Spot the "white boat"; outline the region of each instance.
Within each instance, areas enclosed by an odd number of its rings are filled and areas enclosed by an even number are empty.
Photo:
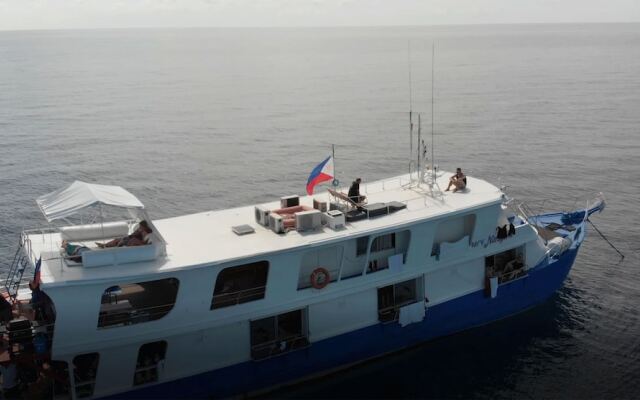
[[[0,360],[28,371],[39,371],[43,360],[53,388],[46,394],[64,398],[131,397],[137,398],[222,397],[252,393],[299,380],[512,315],[547,300],[562,284],[585,237],[587,216],[604,208],[603,197],[577,212],[530,215],[525,207],[508,198],[501,189],[476,177],[468,177],[467,189],[454,193],[438,190],[447,184],[451,173],[438,173],[430,182],[407,175],[362,185],[369,205],[356,207],[341,195],[325,192],[310,196],[284,196],[280,201],[152,221],[137,198],[122,188],[78,182],[37,200],[49,226],[21,233],[20,245],[5,284],[5,304],[2,327],[5,345]],[[131,234],[142,219],[150,226],[149,244],[106,248],[95,245]],[[114,221],[104,220],[108,209],[126,211],[129,217]],[[84,250],[76,253],[61,248],[63,241]],[[98,215],[86,223],[85,216]]]

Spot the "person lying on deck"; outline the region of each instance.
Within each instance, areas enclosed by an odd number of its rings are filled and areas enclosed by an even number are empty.
[[[91,249],[85,246],[70,244],[67,240],[63,240],[61,247],[65,252],[65,253],[71,261],[78,262],[82,262],[82,253]]]
[[[348,192],[348,197],[355,203],[363,203],[366,198],[366,196],[364,196],[360,195],[359,186],[361,182],[361,178],[356,178],[356,180],[352,182],[352,184]]]
[[[138,228],[131,234],[127,236],[121,238],[117,238],[110,241],[106,243],[102,243],[96,242],[96,245],[100,248],[120,247],[129,246],[136,246],[145,245],[149,243],[149,235],[153,232],[146,221],[143,220],[138,224]]]
[[[453,192],[457,192],[459,190],[464,190],[466,187],[467,182],[466,177],[462,171],[460,167],[456,169],[456,174],[451,177],[448,185],[445,191],[449,191],[451,187],[451,186],[455,186],[453,190]]]

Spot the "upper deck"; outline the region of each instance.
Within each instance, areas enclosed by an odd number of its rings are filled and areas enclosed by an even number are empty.
[[[69,266],[59,257],[60,233],[28,234],[34,255],[42,255],[41,279],[44,287],[92,282],[123,277],[141,276],[206,265],[213,265],[270,253],[323,244],[371,232],[404,225],[498,202],[501,200],[502,192],[494,185],[476,178],[468,177],[468,189],[461,193],[445,192],[433,197],[428,186],[424,184],[420,187],[410,185],[409,174],[393,178],[361,185],[361,192],[368,197],[368,203],[402,202],[408,207],[389,215],[347,223],[345,229],[335,230],[325,227],[305,232],[290,231],[285,234],[277,234],[267,228],[256,223],[254,215],[255,204],[231,209],[211,211],[153,221],[156,227],[166,241],[166,255],[152,261],[91,268],[79,266]],[[329,202],[329,195],[326,191],[310,196],[300,197],[300,204],[312,206],[313,199]],[[248,223],[255,229],[255,233],[239,236],[234,233],[231,227]],[[444,190],[452,173],[442,172],[437,179],[438,185]],[[269,209],[280,208],[279,201],[262,204]]]

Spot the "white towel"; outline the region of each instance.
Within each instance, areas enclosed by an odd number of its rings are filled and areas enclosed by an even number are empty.
[[[399,319],[398,321],[401,326],[404,327],[412,323],[420,322],[424,319],[425,313],[425,308],[423,302],[420,301],[404,306],[399,309]]]

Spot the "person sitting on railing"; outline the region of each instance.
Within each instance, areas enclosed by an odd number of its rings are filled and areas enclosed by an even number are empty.
[[[467,182],[466,176],[464,174],[461,169],[462,168],[457,168],[456,170],[456,174],[450,177],[449,185],[448,185],[445,191],[449,191],[451,186],[455,186],[453,190],[453,192],[457,192],[459,190],[463,190],[466,188]]]
[[[361,178],[356,178],[356,180],[352,182],[352,184],[348,192],[348,197],[355,203],[363,203],[366,198],[366,196],[364,196],[360,195],[360,192],[359,187],[361,182]]]
[[[138,228],[131,234],[127,236],[121,238],[117,238],[110,241],[106,243],[102,243],[96,242],[96,245],[100,248],[120,247],[129,246],[137,246],[149,244],[149,235],[153,232],[146,221],[142,220],[138,225]]]

